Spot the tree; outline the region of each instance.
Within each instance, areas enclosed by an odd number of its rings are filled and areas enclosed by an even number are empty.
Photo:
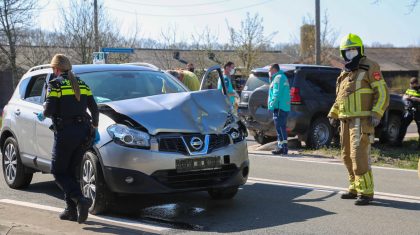
[[[40,28],[35,30],[28,30],[23,33],[24,37],[23,37],[19,44],[18,53],[22,58],[22,61],[20,65],[26,66],[28,68],[38,65],[47,63],[51,60],[52,56],[52,49],[51,45],[52,39],[54,35],[41,30]]]
[[[244,67],[243,74],[248,74],[254,66],[258,64],[261,57],[262,51],[269,47],[269,45],[273,37],[277,32],[272,33],[267,36],[264,34],[263,19],[257,12],[253,17],[248,11],[245,20],[241,21],[241,25],[239,29],[229,26],[229,23],[227,21],[227,25],[229,32],[230,40],[230,44],[234,49],[241,62]]]
[[[1,39],[0,48],[1,52],[6,55],[8,62],[12,71],[13,83],[14,88],[17,83],[19,77],[18,73],[18,69],[16,60],[17,56],[17,44],[19,40],[22,36],[22,32],[30,26],[31,22],[33,22],[32,18],[35,10],[37,1],[35,0],[2,0],[0,8],[0,21],[1,25],[0,30],[0,41]]]
[[[86,64],[92,62],[92,54],[94,50],[95,41],[94,36],[94,21],[93,8],[90,1],[80,0],[71,0],[69,9],[63,7],[61,10],[62,20],[57,33],[61,34],[61,45],[65,45],[73,49],[75,55],[73,59],[78,63]],[[117,27],[116,28],[117,22],[112,20],[106,13],[101,5],[98,9],[98,24],[100,39],[99,41],[100,47],[108,46],[119,47],[133,47],[137,39],[138,30],[137,23],[133,34],[128,38],[122,37]],[[117,55],[110,58],[114,62],[127,62],[128,58],[127,55]]]

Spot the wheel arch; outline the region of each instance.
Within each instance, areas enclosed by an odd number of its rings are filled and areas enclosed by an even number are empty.
[[[0,139],[0,150],[3,151],[3,146],[7,138],[12,137],[13,137],[18,144],[19,146],[18,139],[17,140],[16,136],[13,132],[13,131],[8,128],[5,128],[1,134]],[[1,153],[4,154],[3,152]]]

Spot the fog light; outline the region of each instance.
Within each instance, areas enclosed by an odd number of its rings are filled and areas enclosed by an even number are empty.
[[[239,138],[239,133],[235,131],[230,134],[232,138],[232,139],[236,139]]]
[[[125,182],[129,184],[133,183],[134,180],[133,177],[130,176],[125,178]]]

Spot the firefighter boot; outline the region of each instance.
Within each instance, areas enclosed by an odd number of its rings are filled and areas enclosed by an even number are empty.
[[[77,208],[75,203],[70,199],[66,199],[65,201],[66,203],[66,207],[63,212],[59,214],[59,218],[62,220],[77,221],[78,216],[77,213]]]
[[[357,197],[357,193],[355,185],[354,177],[350,176],[349,177],[349,181],[350,183],[349,187],[348,192],[345,193],[341,195],[341,199],[356,199]]]
[[[366,205],[370,204],[370,203],[373,199],[373,197],[372,196],[360,195],[358,199],[355,201],[355,205],[359,205],[358,206],[362,205]]]

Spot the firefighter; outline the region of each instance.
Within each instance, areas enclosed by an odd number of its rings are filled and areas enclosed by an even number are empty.
[[[406,91],[403,97],[403,100],[405,104],[405,112],[403,117],[399,134],[398,145],[402,147],[402,142],[406,134],[408,127],[413,120],[415,120],[419,136],[418,148],[420,149],[420,85],[417,77],[412,77],[410,80],[410,88],[406,90]]]
[[[345,165],[348,171],[350,184],[348,191],[340,197],[343,199],[357,199],[354,205],[367,205],[372,201],[374,194],[374,184],[370,158],[371,144],[374,140],[374,128],[379,125],[382,117],[389,104],[389,95],[388,88],[381,73],[379,65],[365,56],[363,44],[359,36],[353,34],[349,34],[342,39],[340,46],[340,52],[345,61],[344,69],[337,79],[336,93],[337,97],[328,115],[330,122],[333,126],[338,126],[341,120],[341,154]]]
[[[97,105],[88,86],[71,72],[72,66],[68,58],[64,55],[60,54],[56,54],[51,61],[51,65],[55,78],[51,80],[48,85],[48,91],[44,111],[38,114],[38,118],[41,122],[47,117],[52,118],[54,133],[54,144],[52,154],[51,171],[57,184],[64,192],[64,196],[66,204],[66,209],[58,216],[63,220],[77,221],[82,224],[88,218],[88,210],[91,204],[90,200],[84,197],[81,191],[80,186],[76,177],[76,170],[80,164],[84,153],[86,150],[85,143],[91,140],[90,136],[95,133],[96,137],[95,142],[99,141],[99,134],[97,130],[99,114]],[[90,111],[91,117],[87,114],[87,107]]]

